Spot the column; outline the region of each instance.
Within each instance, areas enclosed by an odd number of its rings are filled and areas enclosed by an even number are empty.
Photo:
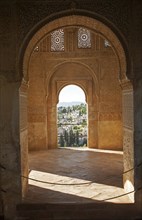
[[[19,124],[19,90],[20,82],[9,82],[2,76],[0,79],[0,157],[1,169],[1,181],[2,197],[3,209],[5,218],[10,219],[15,216],[15,212],[16,204],[21,201],[21,176],[20,157],[20,147]]]

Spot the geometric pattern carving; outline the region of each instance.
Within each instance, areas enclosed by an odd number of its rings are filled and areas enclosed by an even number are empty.
[[[59,30],[55,30],[55,31],[51,33],[51,51],[64,51],[64,30],[62,29],[57,29]]]
[[[125,128],[123,130],[123,151],[125,159],[125,164],[124,164],[125,166],[124,167],[125,171],[130,169],[134,166],[133,162],[134,161],[129,159],[129,158],[133,158],[134,152],[133,144],[134,142],[133,135],[133,131],[129,129]],[[129,175],[133,173],[131,172],[132,173],[127,173],[127,175]]]
[[[129,91],[124,91],[123,94],[123,99],[122,97],[123,103],[123,126],[127,128],[133,129],[133,116],[134,118],[133,113],[133,91],[131,90]]]
[[[20,114],[21,112],[20,119],[20,130],[22,131],[26,129],[27,129],[27,95],[23,93],[24,94],[20,94]]]
[[[19,19],[19,30],[18,41],[22,41],[30,29],[32,27],[45,18],[46,18],[53,13],[56,13],[57,9],[60,11],[66,10],[69,1],[63,1],[61,5],[61,1],[53,0],[52,1],[48,1],[50,2],[50,6],[48,6],[47,1],[42,1],[41,0],[40,5],[38,1],[33,2],[31,1],[18,1],[16,6]],[[129,4],[123,3],[123,1],[117,0],[115,0],[115,5],[112,0],[108,0],[101,2],[99,1],[101,0],[90,1],[78,0],[77,3],[77,8],[80,9],[91,11],[100,15],[107,18],[108,20],[112,20],[113,18],[113,23],[120,29],[127,38],[129,37],[130,27],[131,5]],[[3,6],[2,9],[1,11],[3,11]],[[109,9],[109,14],[108,12]],[[1,12],[0,15],[1,17]]]
[[[78,48],[91,48],[91,42],[90,31],[88,29],[84,28],[82,28],[82,27],[78,29]]]
[[[99,115],[99,121],[117,121],[122,120],[122,114],[121,113],[111,112],[106,113],[108,112],[104,113],[100,112]]]

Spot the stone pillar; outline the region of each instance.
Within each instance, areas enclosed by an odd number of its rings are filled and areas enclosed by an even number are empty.
[[[2,201],[4,209],[4,215],[6,219],[11,219],[15,216],[15,212],[16,204],[21,201],[21,182],[20,153],[20,149],[19,126],[19,90],[20,82],[8,82],[3,76],[0,79],[0,162],[2,167],[1,170],[1,181],[2,197]]]
[[[135,148],[134,149],[135,167],[136,167],[135,172],[135,191],[136,189],[135,197],[135,201],[137,204],[140,211],[142,212],[141,208],[142,206],[142,79],[139,78],[134,81],[134,131],[135,129],[134,136],[134,144]]]
[[[57,109],[56,102],[53,104],[51,101],[50,103],[48,98],[47,113],[47,131],[48,135],[47,140],[48,144],[48,148],[51,149],[57,148]]]
[[[98,100],[94,90],[93,89],[93,82],[91,81],[86,82],[88,83],[87,86],[88,84],[87,92],[88,90],[87,98],[88,100],[87,99],[88,107],[88,147],[91,148],[98,148]]]
[[[94,111],[94,107],[92,106],[88,106],[89,111],[88,115],[89,113],[88,122],[88,147],[91,148],[98,148],[98,112]]]
[[[124,162],[124,171],[130,171],[125,173],[124,173],[123,177],[124,185],[125,190],[128,192],[134,191],[134,193],[129,194],[130,198],[137,204],[137,208],[141,211],[142,201],[142,79],[138,78],[139,79],[136,78],[133,82],[133,89],[129,82],[129,88],[127,83],[127,87],[123,85],[123,139],[123,146],[124,156],[123,154]]]
[[[3,199],[3,195],[4,191],[2,187],[2,176],[1,178],[2,172],[2,167],[0,162],[0,220],[4,215],[4,208]],[[1,156],[1,151],[0,154]]]
[[[129,81],[122,85],[123,89],[122,94],[122,105],[123,123],[123,151],[124,169],[124,173],[123,177],[124,187],[125,191],[128,192],[134,191],[134,169],[133,171],[134,165],[134,136],[133,138],[134,132],[134,125],[133,98],[133,88],[130,82],[131,81]],[[132,201],[134,201],[134,193],[129,194],[129,195]]]
[[[133,61],[133,72],[132,78],[133,76],[134,97],[134,161],[136,169],[135,170],[134,176],[135,184],[134,184],[136,192],[135,195],[135,201],[140,211],[142,212],[142,189],[138,189],[142,187],[142,1],[139,0],[135,1],[133,0],[132,3],[133,3],[132,8],[133,8],[132,15],[131,32],[130,45],[131,53]]]
[[[28,115],[27,108],[27,100],[28,84],[24,81],[22,81],[22,83],[20,87],[19,93],[20,103],[20,143],[21,149],[20,147],[21,159],[21,172],[22,176],[24,176],[22,179],[22,196],[24,197],[27,191],[28,181],[28,179],[24,177],[28,177],[28,142],[28,128],[27,113]]]

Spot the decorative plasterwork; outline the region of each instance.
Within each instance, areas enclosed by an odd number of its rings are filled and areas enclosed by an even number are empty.
[[[115,25],[122,31],[127,38],[128,39],[130,31],[130,22],[129,24],[131,13],[131,3],[128,4],[128,1],[124,1],[116,0],[115,1],[109,0],[102,1],[98,0],[93,1],[91,0],[80,0],[76,1],[68,0],[64,1],[60,0],[34,1],[33,0],[29,1],[23,1],[25,0],[18,2],[17,0],[17,7],[19,31],[19,39],[22,40],[30,30],[33,26],[53,13],[55,13],[67,10],[71,13],[77,13],[76,10],[82,10],[88,11],[99,14],[101,16],[102,16],[111,21],[112,20]]]
[[[25,52],[24,60],[23,65],[23,73],[25,80],[28,80],[28,65],[30,58],[31,54],[40,40],[48,33],[53,31],[54,30],[64,27],[73,26],[83,26],[86,28],[98,33],[103,36],[110,42],[113,50],[117,58],[117,62],[119,67],[119,76],[118,76],[120,80],[124,80],[127,78],[126,75],[126,58],[124,50],[119,40],[115,34],[113,33],[111,29],[98,20],[87,17],[81,16],[71,15],[73,16],[69,16],[57,19],[53,21],[52,21],[44,26],[39,30],[37,32],[31,39]]]
[[[51,51],[64,51],[65,47],[64,46],[64,31],[63,29],[59,29],[54,31],[51,33]]]

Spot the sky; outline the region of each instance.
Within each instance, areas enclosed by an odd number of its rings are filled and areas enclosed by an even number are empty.
[[[79,87],[75,85],[70,85],[65,87],[61,90],[61,91],[59,95],[59,102],[75,102],[73,101],[77,102],[75,101],[79,102],[77,101],[81,102],[85,102],[85,94],[83,90]]]

